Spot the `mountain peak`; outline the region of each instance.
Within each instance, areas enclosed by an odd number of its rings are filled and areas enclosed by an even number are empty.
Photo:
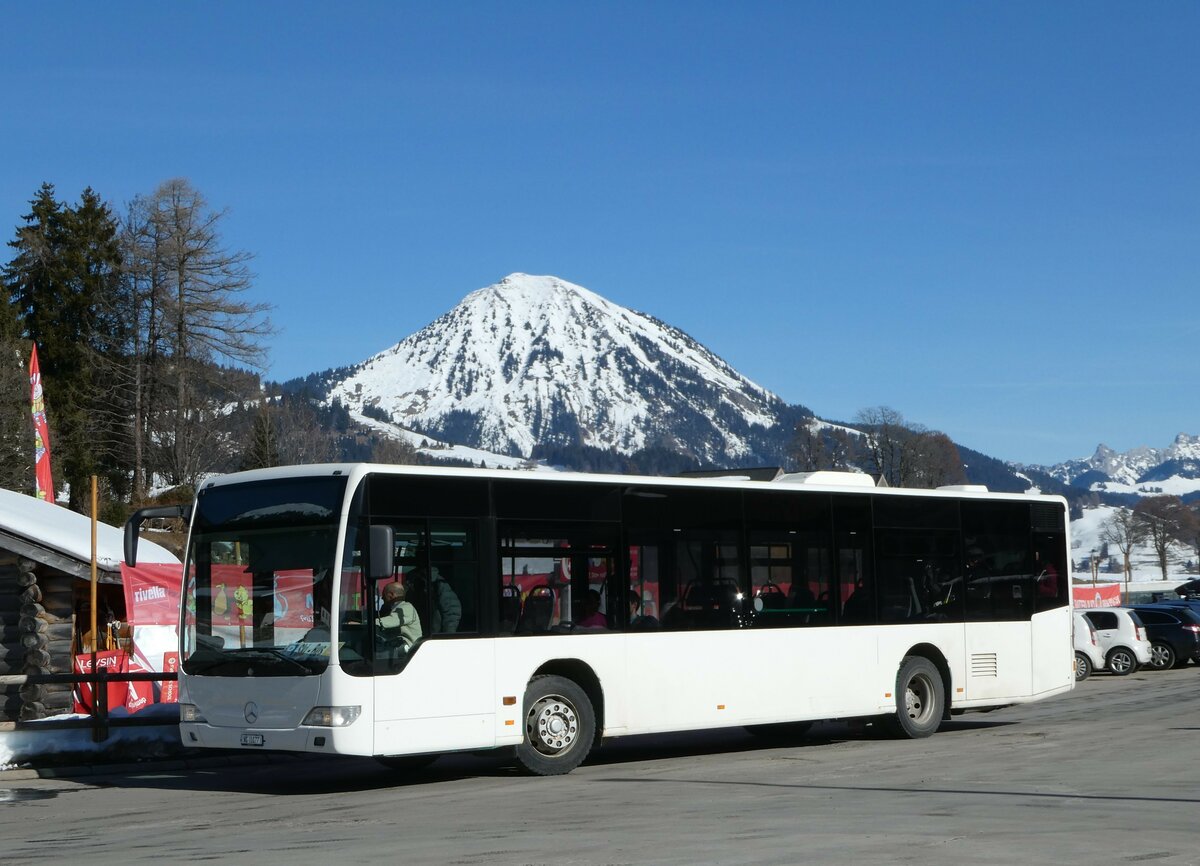
[[[511,455],[529,456],[536,445],[586,446],[628,454],[657,444],[692,453],[697,460],[716,462],[767,455],[756,452],[764,431],[774,426],[785,406],[779,398],[745,378],[713,353],[681,331],[555,276],[515,273],[474,292],[432,324],[363,363],[329,393],[350,409],[388,415],[393,422],[435,437]]]

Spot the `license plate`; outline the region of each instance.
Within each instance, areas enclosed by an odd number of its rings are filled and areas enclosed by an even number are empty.
[[[264,735],[260,734],[241,734],[240,741],[242,746],[264,746]]]

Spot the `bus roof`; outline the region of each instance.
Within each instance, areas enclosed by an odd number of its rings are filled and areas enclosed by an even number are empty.
[[[352,489],[363,476],[372,473],[557,483],[601,483],[637,486],[647,485],[688,489],[707,489],[779,490],[800,487],[816,492],[870,492],[882,496],[923,496],[945,498],[1019,499],[1065,503],[1063,496],[1042,494],[992,492],[984,485],[950,485],[935,489],[887,487],[877,487],[871,477],[863,473],[830,471],[784,474],[771,481],[753,480],[730,469],[728,475],[704,477],[683,477],[601,474],[574,472],[536,471],[364,463],[298,465],[246,471],[211,477],[202,484],[201,488],[254,481],[304,477],[346,476]]]

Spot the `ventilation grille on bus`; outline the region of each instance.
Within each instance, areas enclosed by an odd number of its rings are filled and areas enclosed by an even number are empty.
[[[996,653],[982,653],[980,654],[973,654],[971,658],[971,676],[975,678],[998,678],[998,661]]]
[[[1034,504],[1032,508],[1032,524],[1035,531],[1058,532],[1063,532],[1063,511],[1061,506],[1050,504]]]

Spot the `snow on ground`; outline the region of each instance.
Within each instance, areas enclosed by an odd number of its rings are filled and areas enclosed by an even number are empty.
[[[138,719],[154,719],[161,724],[131,727],[112,727],[106,740],[100,743],[93,742],[91,727],[61,729],[44,727],[46,722],[74,719],[87,720],[89,716],[78,714],[59,715],[49,719],[24,723],[21,730],[0,732],[0,770],[12,769],[36,759],[38,765],[76,761],[88,762],[102,755],[109,761],[121,757],[137,760],[178,755],[182,750],[178,724],[179,715],[178,704],[152,704],[137,713]],[[117,718],[127,714],[123,708],[113,710],[110,717]]]
[[[521,469],[545,472],[559,471],[540,463],[532,463],[525,458],[508,456],[470,447],[442,442],[433,438],[390,423],[383,422],[350,408],[349,413],[354,420],[380,434],[389,438],[408,442],[420,453],[437,460],[461,460],[470,462],[473,466],[494,469]]]
[[[1164,480],[1131,484],[1126,484],[1116,481],[1098,482],[1092,485],[1090,489],[1095,492],[1130,494],[1142,496],[1171,495],[1182,497],[1193,493],[1200,492],[1200,479],[1183,477],[1176,475]]]

